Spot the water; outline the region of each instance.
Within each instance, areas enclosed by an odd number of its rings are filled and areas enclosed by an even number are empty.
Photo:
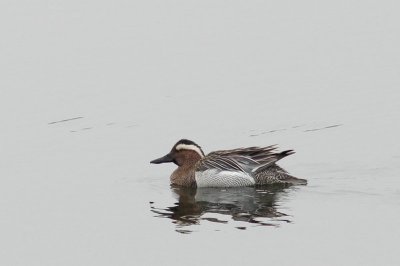
[[[238,229],[245,230],[249,226],[259,225],[266,226],[278,226],[281,222],[286,223],[290,223],[290,215],[277,211],[278,201],[288,193],[283,187],[271,186],[267,186],[262,188],[247,187],[241,188],[200,188],[196,189],[190,188],[181,188],[177,187],[173,188],[174,196],[178,199],[174,205],[164,209],[154,207],[154,202],[150,202],[152,205],[152,210],[157,216],[171,219],[176,226],[176,231],[182,233],[189,233],[193,232],[191,226],[195,232],[197,226],[191,225],[200,225],[205,221],[219,223],[225,225],[221,228],[216,224],[214,231],[225,230],[227,224],[231,222]]]
[[[397,139],[400,134],[399,47],[397,3],[388,1],[315,3],[310,1],[281,3],[202,1],[148,2],[58,1],[14,2],[1,2],[2,40],[0,44],[0,119],[0,265],[216,265],[220,264],[333,265],[399,265],[398,250],[400,210],[400,145]],[[175,165],[150,165],[149,161],[166,153],[179,138],[189,138],[200,144],[205,152],[221,149],[278,144],[281,149],[294,149],[297,153],[282,160],[279,164],[294,175],[308,180],[308,186],[285,187],[189,190],[169,187],[169,176]]]

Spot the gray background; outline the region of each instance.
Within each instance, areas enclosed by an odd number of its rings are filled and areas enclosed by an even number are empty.
[[[0,251],[0,265],[195,265],[263,263],[282,265],[400,265],[398,251],[400,207],[399,133],[400,37],[399,3],[395,1],[115,1],[21,1],[1,0],[0,7]],[[177,233],[171,220],[158,218],[150,211],[149,200],[162,207],[172,206],[176,200],[170,190],[168,177],[174,165],[150,166],[148,162],[166,153],[182,137],[193,139],[207,151],[253,145],[279,144],[282,149],[293,148],[297,153],[283,161],[282,165],[293,174],[309,179],[309,185],[292,190],[278,202],[282,212],[290,214],[292,223],[269,228],[253,226],[244,231],[235,229],[241,223],[234,221],[220,225],[204,222],[191,226],[193,233],[186,235]],[[75,117],[83,118],[61,123],[48,123]]]

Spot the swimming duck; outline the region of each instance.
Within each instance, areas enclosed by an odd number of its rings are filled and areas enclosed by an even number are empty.
[[[215,151],[205,155],[200,146],[191,140],[181,139],[176,143],[168,154],[149,163],[156,164],[174,162],[178,167],[173,172],[170,178],[171,184],[180,186],[191,187],[232,187],[251,186],[273,184],[279,183],[284,184],[300,184],[305,185],[308,181],[290,175],[290,174],[276,164],[277,161],[294,153],[293,149],[280,152],[276,152],[276,146],[239,148],[230,150],[223,150]]]

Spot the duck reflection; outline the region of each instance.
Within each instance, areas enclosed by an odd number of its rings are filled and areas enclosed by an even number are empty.
[[[157,214],[158,217],[169,218],[178,226],[177,231],[183,233],[188,233],[192,231],[182,229],[186,226],[199,224],[204,220],[217,223],[228,223],[230,220],[243,222],[255,225],[270,226],[278,226],[281,222],[290,223],[289,216],[277,210],[279,199],[287,193],[288,187],[280,185],[265,187],[249,187],[227,188],[201,188],[171,187],[172,191],[178,199],[174,206],[168,207],[163,209],[157,208],[152,204],[151,211]],[[222,214],[215,217],[209,217],[211,214]],[[238,226],[237,229],[246,229],[246,226]]]

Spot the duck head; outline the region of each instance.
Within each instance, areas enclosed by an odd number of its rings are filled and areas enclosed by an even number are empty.
[[[196,162],[205,156],[200,146],[194,142],[190,140],[185,139],[181,139],[176,143],[168,154],[164,156],[157,159],[151,161],[150,163],[155,164],[167,163],[172,162],[179,166],[181,166],[185,164],[190,163]]]

